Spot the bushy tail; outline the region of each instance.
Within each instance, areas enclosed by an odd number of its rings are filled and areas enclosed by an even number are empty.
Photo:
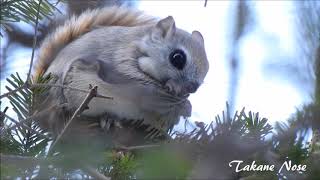
[[[95,28],[101,26],[123,26],[128,27],[146,25],[155,23],[155,18],[150,16],[145,15],[140,11],[127,8],[114,6],[115,7],[108,7],[100,9],[88,10],[83,13],[79,16],[73,16],[68,20],[61,26],[57,27],[57,29],[52,33],[45,38],[40,48],[39,53],[38,59],[35,65],[33,77],[36,78],[44,73],[55,58],[59,51],[72,41]]]

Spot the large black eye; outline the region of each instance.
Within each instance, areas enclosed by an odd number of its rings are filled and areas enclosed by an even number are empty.
[[[172,65],[178,69],[178,70],[182,70],[184,67],[186,63],[186,56],[185,54],[182,50],[178,49],[176,50],[175,50],[170,54],[169,59]]]

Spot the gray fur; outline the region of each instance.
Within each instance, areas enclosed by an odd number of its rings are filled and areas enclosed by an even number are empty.
[[[180,116],[189,117],[191,114],[191,104],[187,99],[187,95],[181,97],[181,93],[186,94],[185,90],[187,82],[196,82],[201,84],[208,70],[208,64],[201,34],[195,33],[190,34],[180,29],[176,28],[172,16],[160,21],[155,25],[132,27],[102,27],[91,31],[69,44],[63,49],[60,52],[48,68],[47,72],[50,72],[59,77],[58,83],[77,88],[87,90],[89,84],[98,86],[98,93],[106,96],[110,96],[114,98],[113,100],[98,98],[94,98],[89,105],[89,110],[84,111],[84,115],[91,116],[98,116],[104,114],[109,114],[120,119],[144,119],[146,123],[154,123],[160,121],[166,121],[167,128],[178,122]],[[168,58],[171,51],[176,48],[184,50],[187,55],[187,62],[186,66],[182,71],[174,68],[169,62]],[[85,93],[64,89],[63,94],[60,98],[65,98],[70,110],[74,110],[78,107],[85,97]],[[173,83],[173,88],[175,93],[169,92],[165,87],[168,82]],[[56,95],[56,89],[51,89],[50,96]]]

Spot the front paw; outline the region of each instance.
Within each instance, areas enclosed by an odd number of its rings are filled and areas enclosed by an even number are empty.
[[[177,84],[174,80],[170,79],[165,83],[165,86],[164,86],[167,92],[173,95],[177,95],[181,92],[181,88],[178,83]]]
[[[106,115],[100,118],[100,128],[105,131],[111,130],[109,129],[114,126],[114,127],[121,128],[122,128],[122,126],[119,120],[118,120],[107,115]]]
[[[190,117],[191,115],[192,110],[192,106],[189,100],[186,100],[182,105],[181,112],[180,112],[183,117]]]

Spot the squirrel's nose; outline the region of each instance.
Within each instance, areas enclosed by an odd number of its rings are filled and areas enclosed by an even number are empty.
[[[200,83],[194,82],[187,82],[185,86],[185,89],[187,93],[192,93],[196,92],[197,88],[198,90],[199,84]]]
[[[194,81],[188,81],[178,82],[171,79],[166,82],[165,87],[166,88],[168,92],[175,94],[173,95],[184,96],[189,95],[191,93],[197,92],[196,91],[200,85],[198,82]]]

